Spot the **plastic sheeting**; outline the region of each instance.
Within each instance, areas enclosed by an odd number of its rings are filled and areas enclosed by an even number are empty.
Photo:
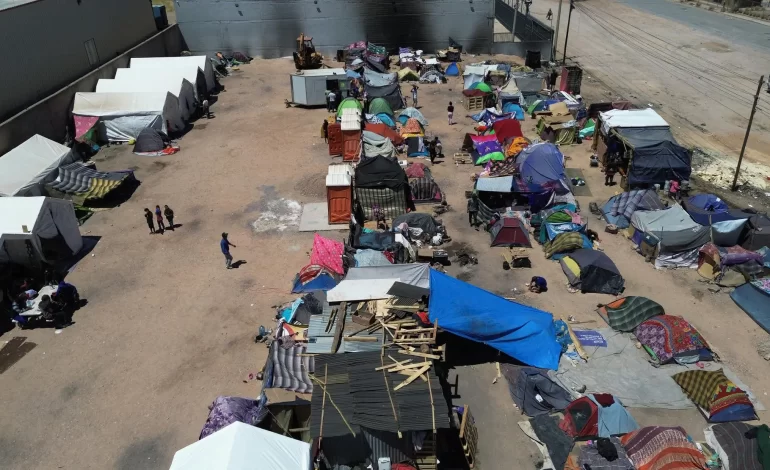
[[[740,219],[738,220],[729,220],[712,224],[711,229],[711,236],[713,243],[719,246],[733,246],[739,244],[743,231],[749,219]]]
[[[569,188],[563,162],[563,155],[556,146],[550,143],[538,143],[530,146],[521,151],[517,157],[517,163],[522,180],[528,185],[543,185],[550,182],[560,182],[565,191]]]
[[[35,135],[7,153],[0,158],[0,196],[41,196],[45,194],[44,185],[57,179],[59,167],[73,162],[78,159],[76,153],[69,148],[39,135]]]
[[[700,225],[693,221],[687,212],[677,203],[668,209],[657,211],[638,211],[633,214],[631,222],[635,229],[643,233],[652,234],[660,240],[660,250],[661,254],[677,253],[699,248],[709,241],[709,228]]]
[[[147,74],[129,78],[113,79],[99,79],[95,91],[99,93],[111,92],[124,93],[142,93],[169,92],[177,98],[182,119],[187,120],[196,112],[197,107],[195,91],[195,87],[192,83],[178,75],[159,75]]]
[[[350,268],[345,279],[350,280],[398,279],[400,282],[414,286],[424,288],[430,288],[430,268],[428,264],[418,263],[404,264],[370,267],[362,267]]]
[[[650,108],[644,109],[622,110],[614,109],[606,112],[600,113],[602,121],[602,130],[606,135],[611,128],[668,127],[669,125],[656,111]]]
[[[130,68],[135,69],[161,69],[182,68],[191,65],[197,66],[202,72],[204,76],[207,89],[214,90],[217,85],[213,67],[209,59],[205,55],[201,56],[160,57],[142,58],[131,58],[130,64]]]
[[[437,321],[441,328],[451,333],[470,340],[486,344],[528,365],[556,370],[561,352],[561,345],[557,342],[553,319],[550,313],[510,301],[477,287],[431,269],[430,273],[431,293],[429,305],[430,321]]]
[[[388,158],[397,158],[397,151],[390,139],[387,138],[370,131],[363,131],[363,155],[366,157],[371,157],[382,156]]]
[[[428,126],[428,121],[423,115],[420,111],[413,107],[409,107],[402,110],[399,114],[399,119],[401,119],[401,116],[405,116],[408,118],[413,118],[417,120],[423,127]]]
[[[311,466],[310,444],[240,422],[235,422],[215,433],[180,450],[175,453],[170,470],[242,470],[252,468],[268,468],[272,470],[308,470]]]

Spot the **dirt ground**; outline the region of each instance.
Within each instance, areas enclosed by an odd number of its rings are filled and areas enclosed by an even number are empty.
[[[573,10],[566,55],[580,64],[585,70],[583,83],[594,84],[605,100],[623,98],[644,106],[651,105],[669,122],[676,137],[683,146],[703,148],[705,152],[694,158],[693,165],[696,174],[720,187],[729,187],[744,136],[758,79],[770,69],[770,56],[765,49],[722,40],[714,35],[666,18],[638,10],[614,0],[592,0],[588,2],[576,2],[577,8]],[[770,140],[767,132],[770,127],[770,109],[767,104],[769,98],[763,87],[739,182],[748,183],[763,190],[770,189]],[[544,0],[532,4],[532,15],[544,21],[549,8],[553,10],[555,24],[559,0]],[[561,61],[567,27],[568,2],[564,2],[557,58]]]
[[[0,340],[7,342],[0,355],[0,386],[4,391],[4,405],[0,410],[0,462],[8,469],[167,469],[176,450],[195,441],[206,418],[208,406],[217,395],[256,396],[262,383],[247,381],[247,376],[264,365],[266,349],[252,340],[260,324],[273,325],[274,305],[294,298],[289,293],[293,274],[306,263],[313,234],[296,232],[297,203],[324,201],[324,174],[331,159],[318,133],[325,110],[286,108],[282,100],[290,96],[286,78],[294,67],[289,59],[257,60],[223,82],[227,88],[212,107],[216,118],[201,121],[180,141],[182,152],[160,158],[133,156],[130,147],[110,147],[95,157],[99,170],[134,169],[141,185],[130,200],[118,208],[96,213],[81,229],[84,234],[102,237],[94,250],[68,278],[90,302],[75,315],[75,324],[56,335],[51,329],[7,332]],[[453,238],[450,251],[467,247],[477,253],[479,264],[468,268],[450,267],[449,272],[484,288],[552,312],[556,316],[598,321],[594,306],[611,298],[605,295],[568,293],[559,264],[544,260],[538,247],[532,249],[533,269],[503,271],[499,252],[488,247],[488,235],[468,228],[463,192],[471,187],[472,166],[451,164],[451,156],[472,124],[459,103],[462,84],[456,77],[445,85],[420,85],[420,102],[431,132],[440,135],[449,160],[434,165],[433,172],[454,210],[443,216]],[[711,294],[692,271],[657,271],[632,250],[627,239],[607,235],[602,244],[626,278],[627,294],[651,296],[673,314],[685,316],[699,328],[725,361],[764,400],[770,387],[765,361],[755,352],[755,342],[768,336],[723,293]],[[481,469],[534,468],[535,449],[515,426],[521,415],[513,407],[503,378],[493,386],[494,364],[458,368],[460,401],[472,405],[480,431]],[[588,145],[563,148],[571,167],[582,169],[593,196],[577,198],[586,210],[590,201],[607,199],[615,189],[602,186],[602,173],[588,167]],[[149,235],[141,210],[158,204],[171,206],[181,227],[161,235]],[[707,423],[697,416],[633,410],[639,421],[683,424],[697,437]],[[226,271],[218,243],[221,231],[229,231],[235,259],[244,261],[236,270]],[[542,295],[522,294],[524,283],[534,274],[546,276],[552,289]],[[446,121],[446,104],[455,101],[458,124],[450,127]],[[531,137],[534,121],[526,120],[523,126]],[[588,226],[601,232],[602,222],[592,220]],[[326,236],[342,238],[344,233],[326,232]]]

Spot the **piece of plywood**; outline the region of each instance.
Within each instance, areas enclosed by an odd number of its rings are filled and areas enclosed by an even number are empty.
[[[394,388],[394,392],[402,388],[411,383],[419,377],[430,369],[431,365],[432,364],[428,363],[416,371],[405,380]]]
[[[349,280],[344,280],[335,287],[327,292],[327,302],[332,303],[346,301],[358,301],[382,299],[390,298],[391,297],[387,292],[399,278],[394,279]]]
[[[299,228],[299,232],[310,232],[340,230],[347,230],[348,226],[345,224],[330,225],[328,221],[328,204],[325,202],[320,202],[316,203],[307,203],[303,205],[302,212],[300,219]]]

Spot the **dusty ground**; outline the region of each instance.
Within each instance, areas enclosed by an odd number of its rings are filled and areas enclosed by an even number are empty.
[[[567,55],[582,65],[590,78],[597,78],[606,86],[603,91],[605,99],[625,98],[641,105],[652,105],[671,125],[677,139],[685,146],[705,148],[707,154],[695,159],[694,166],[698,174],[719,186],[728,186],[739,154],[758,80],[770,67],[770,55],[765,47],[755,47],[727,39],[695,27],[633,8],[615,0],[593,0],[589,2],[576,2],[577,7],[572,14]],[[762,188],[770,188],[770,156],[767,133],[770,126],[770,107],[763,87],[755,120],[740,181]],[[531,13],[542,20],[550,7],[556,17],[558,0],[545,0],[532,4]],[[567,1],[561,20],[558,60],[562,58],[567,22]],[[743,20],[724,17],[714,12],[696,12],[740,24]]]
[[[155,158],[134,156],[128,147],[108,148],[95,159],[100,170],[134,168],[142,184],[128,203],[109,211],[99,212],[82,227],[82,232],[102,237],[98,245],[69,278],[90,303],[75,316],[75,324],[58,335],[51,330],[5,333],[0,385],[4,392],[4,405],[0,411],[0,458],[4,468],[129,469],[167,468],[175,451],[197,439],[211,401],[218,395],[257,396],[260,383],[243,381],[264,364],[266,349],[251,340],[260,324],[270,325],[275,303],[293,299],[289,292],[292,276],[306,261],[313,234],[296,232],[294,204],[324,200],[323,174],[330,159],[318,133],[325,110],[286,109],[282,101],[289,96],[285,76],[294,68],[289,60],[257,61],[223,82],[227,88],[213,107],[216,119],[200,121],[181,141],[182,152],[170,157]],[[630,249],[630,243],[618,236],[607,236],[602,242],[627,279],[628,294],[652,296],[671,313],[685,316],[697,326],[725,360],[761,398],[770,388],[766,365],[753,348],[756,341],[767,336],[722,293],[710,294],[692,271],[658,272]],[[432,170],[455,210],[443,216],[454,239],[452,249],[470,245],[478,254],[480,265],[469,268],[450,267],[450,272],[498,294],[513,295],[534,273],[547,277],[552,287],[548,294],[518,294],[519,299],[564,317],[571,314],[582,320],[598,320],[592,309],[609,296],[568,294],[559,265],[543,259],[539,249],[534,247],[532,270],[503,271],[499,252],[488,248],[488,235],[468,229],[463,192],[471,187],[470,176],[477,168],[443,162]],[[514,410],[503,380],[492,386],[494,364],[460,368],[460,401],[473,406],[481,437],[481,469],[533,468],[534,448],[514,425],[521,416]],[[422,110],[431,123],[429,130],[441,136],[447,155],[457,148],[470,125],[459,104],[461,83],[457,78],[446,85],[420,85]],[[593,196],[579,198],[582,205],[611,196],[597,169],[587,169],[588,151],[585,145],[565,148],[571,167],[582,168]],[[158,204],[172,206],[182,227],[162,235],[148,235],[141,209]],[[633,412],[643,422],[677,422],[697,436],[706,423],[699,416]],[[218,245],[220,232],[229,231],[235,259],[246,261],[236,270],[226,271]],[[449,100],[456,101],[459,125],[448,127],[444,111]],[[531,136],[533,120],[523,124]],[[343,237],[333,231],[326,236]]]

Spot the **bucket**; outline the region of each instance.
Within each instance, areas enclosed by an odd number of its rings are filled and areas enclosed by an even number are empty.
[[[654,187],[656,192],[660,192],[660,184],[654,184]]]
[[[380,457],[378,460],[378,466],[379,470],[391,470],[391,462],[390,457]]]

